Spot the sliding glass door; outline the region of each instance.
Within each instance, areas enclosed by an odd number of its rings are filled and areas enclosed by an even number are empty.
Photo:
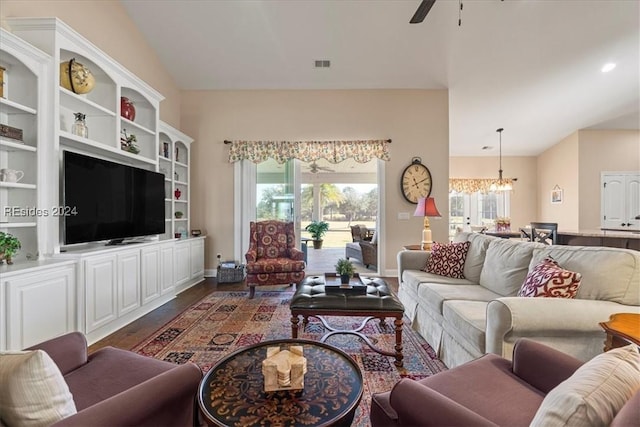
[[[274,159],[270,159],[257,165],[247,160],[240,161],[235,163],[235,172],[234,187],[237,195],[234,208],[236,212],[235,217],[241,220],[233,225],[236,229],[235,259],[243,259],[248,248],[249,236],[249,225],[251,221],[256,221],[272,219],[294,222],[296,227],[296,246],[299,246],[300,230],[300,197],[295,196],[300,194],[299,171],[296,160],[290,160],[283,164],[277,163]]]

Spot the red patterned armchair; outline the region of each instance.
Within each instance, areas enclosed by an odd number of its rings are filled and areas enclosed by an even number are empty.
[[[250,223],[250,244],[246,256],[247,284],[250,288],[250,294],[249,298],[253,298],[255,294],[255,286],[299,283],[305,276],[304,270],[306,266],[303,252],[295,247],[295,241],[294,224],[290,222],[284,222],[271,220]]]

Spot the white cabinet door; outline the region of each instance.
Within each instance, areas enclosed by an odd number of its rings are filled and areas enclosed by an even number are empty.
[[[623,175],[606,175],[603,180],[603,188],[602,186],[603,195],[602,199],[603,213],[602,227],[618,229],[622,228],[625,221],[625,184]]]
[[[640,218],[635,218],[640,216],[640,175],[631,173],[602,173],[602,219],[601,224],[602,228],[625,230],[636,230],[640,229]]]
[[[86,306],[86,332],[90,332],[114,320],[118,317],[117,308],[117,276],[116,255],[103,255],[89,258],[85,260],[85,278]]]
[[[178,286],[188,282],[190,279],[190,245],[188,241],[176,243],[175,248],[174,264],[175,278],[175,285]]]
[[[141,250],[141,281],[142,303],[143,305],[155,299],[160,296],[161,277],[160,254],[160,247],[156,246],[150,246]]]
[[[174,277],[174,247],[173,242],[169,244],[165,244],[160,247],[160,270],[161,290],[161,294],[164,295],[173,292],[175,284]]]
[[[204,239],[196,239],[191,241],[190,249],[191,269],[191,278],[200,277],[204,275]]]
[[[136,250],[117,254],[118,282],[118,315],[120,316],[134,310],[140,306],[140,251]]]
[[[626,188],[626,202],[628,216],[627,219],[627,223],[631,225],[628,226],[636,230],[640,230],[640,175],[627,177]]]
[[[75,265],[60,267],[54,267],[34,273],[14,276],[5,281],[2,285],[2,289],[7,291],[7,339],[5,344],[7,349],[19,350],[60,335],[77,330],[76,323],[76,290]]]

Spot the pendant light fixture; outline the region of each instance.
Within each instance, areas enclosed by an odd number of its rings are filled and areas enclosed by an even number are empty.
[[[507,191],[511,191],[512,187],[511,180],[507,180],[503,179],[502,159],[501,144],[501,136],[504,129],[500,128],[496,130],[499,134],[499,173],[498,180],[493,182],[490,187],[490,191],[495,192]]]

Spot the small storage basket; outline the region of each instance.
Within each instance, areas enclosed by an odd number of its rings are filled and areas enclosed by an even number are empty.
[[[245,266],[242,264],[234,267],[223,267],[219,266],[217,269],[217,283],[234,283],[243,281],[245,277]]]

